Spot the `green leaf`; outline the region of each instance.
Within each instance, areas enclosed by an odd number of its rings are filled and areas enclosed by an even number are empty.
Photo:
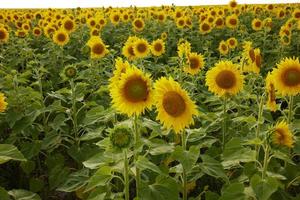
[[[85,190],[85,192],[89,191],[93,189],[98,186],[104,186],[111,180],[112,176],[111,171],[112,173],[112,171],[111,167],[107,166],[102,166],[104,167],[99,168],[96,172],[90,179],[88,184]]]
[[[210,191],[206,191],[208,192],[205,192],[205,199],[208,200],[218,200],[219,199],[219,195],[216,193]]]
[[[80,188],[84,186],[87,182],[89,178],[89,170],[87,169],[83,169],[81,170],[73,173],[69,175],[69,176],[63,184],[58,188],[57,189],[58,191],[71,192],[75,191]]]
[[[42,144],[41,141],[37,140],[36,141],[30,142],[25,142],[21,145],[21,149],[20,149],[24,156],[28,159],[30,159],[39,154]]]
[[[250,184],[256,195],[259,200],[266,200],[270,199],[270,196],[277,190],[278,186],[278,183],[275,178],[269,177],[264,180],[258,175],[257,174],[253,176],[250,181]]]
[[[105,128],[106,127],[101,127],[97,129],[92,131],[88,131],[87,133],[83,135],[79,138],[81,142],[82,141],[87,141],[96,139],[101,137],[101,134]]]
[[[159,174],[163,174],[163,173],[155,164],[151,162],[146,158],[142,156],[139,156],[137,162],[136,161],[136,165],[139,169],[143,170],[147,169],[157,173]]]
[[[141,195],[142,194],[139,199],[142,200],[167,200],[171,200],[178,199],[179,192],[177,184],[175,180],[174,179],[167,176],[160,175],[156,177],[156,180],[154,184],[150,185],[143,185],[140,191]]]
[[[35,169],[35,162],[31,161],[27,161],[25,162],[21,162],[20,166],[24,172],[28,175]]]
[[[26,160],[22,154],[14,145],[8,144],[0,144],[0,164],[2,164],[10,160],[25,161],[27,161]]]
[[[243,147],[241,143],[241,139],[239,138],[233,138],[228,142],[226,143],[222,158],[223,159],[222,164],[226,169],[230,168],[234,166],[238,166],[240,162],[254,162],[256,159],[256,153],[255,151],[248,148]]]
[[[4,188],[0,187],[0,199],[3,200],[10,200],[8,193]]]
[[[190,151],[182,150],[184,149],[180,146],[176,146],[173,153],[172,154],[172,158],[179,161],[182,165],[184,169],[188,172],[192,169],[196,162],[199,156],[200,149],[196,146],[191,146],[189,150]]]
[[[293,165],[295,165],[295,163],[290,159],[288,155],[280,151],[276,150],[274,150],[272,156],[273,154],[273,157],[283,160]]]
[[[38,192],[42,190],[44,188],[44,184],[43,180],[35,178],[31,178],[29,182],[29,185],[30,191],[34,192]]]
[[[109,163],[113,162],[115,160],[111,157],[107,156],[104,152],[99,152],[101,153],[98,153],[93,156],[87,160],[83,162],[83,165],[88,168],[91,169],[97,169],[108,164]]]
[[[14,200],[41,200],[41,198],[35,193],[25,190],[19,189],[14,189],[16,190],[12,190],[7,193],[11,196],[12,196]]]
[[[246,200],[246,196],[244,192],[244,185],[241,183],[233,183],[229,185],[223,190],[222,189],[222,194],[219,200]]]
[[[226,175],[222,165],[218,161],[207,155],[201,155],[202,163],[199,164],[199,166],[204,173],[214,177],[217,178],[221,178],[225,181],[228,181],[228,177]]]

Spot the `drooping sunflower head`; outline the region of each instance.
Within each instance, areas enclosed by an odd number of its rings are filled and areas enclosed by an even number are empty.
[[[186,91],[182,89],[178,82],[175,81],[171,78],[168,79],[163,77],[156,81],[154,86],[155,92],[156,108],[158,113],[157,120],[161,121],[164,127],[168,128],[172,128],[176,133],[178,133],[193,123],[193,115],[197,115],[198,113],[195,103],[191,100]]]
[[[201,54],[193,53],[189,53],[188,55],[187,62],[187,66],[184,67],[184,71],[193,75],[197,74],[203,67],[205,63],[204,60],[203,55]]]
[[[136,57],[139,58],[143,58],[147,56],[148,56],[148,55],[150,51],[150,46],[147,40],[139,38],[140,39],[138,39],[134,42],[133,51]]]
[[[131,67],[129,63],[128,62],[128,61],[123,62],[122,58],[118,57],[119,58],[115,59],[115,70],[113,72],[113,76],[110,78],[109,83],[110,81],[109,86],[109,88],[113,88],[116,84],[118,85],[122,74],[126,72],[127,69]]]
[[[0,112],[5,112],[6,108],[7,108],[7,104],[9,104],[5,101],[5,97],[6,98],[2,92],[0,92]]]
[[[155,56],[160,56],[165,53],[165,44],[163,40],[162,39],[158,39],[154,41],[153,41],[151,45],[151,53]]]
[[[263,24],[261,20],[257,18],[255,18],[254,20],[253,18],[251,25],[252,25],[252,29],[256,31],[262,30]]]
[[[66,45],[69,41],[69,36],[67,32],[62,29],[59,30],[54,32],[53,38],[53,42],[57,44],[58,45],[62,46]]]
[[[227,42],[226,43],[223,39],[219,44],[219,45],[218,49],[221,55],[227,55],[229,51],[229,48]]]
[[[0,43],[6,43],[9,39],[9,33],[4,27],[0,27]]]
[[[227,42],[228,47],[232,49],[236,48],[236,47],[238,44],[238,42],[236,38],[232,37],[228,39],[227,38],[226,44]]]
[[[239,22],[238,18],[234,13],[233,15],[227,16],[226,19],[226,26],[232,29],[234,29],[238,26]]]
[[[293,135],[289,128],[287,123],[284,121],[280,121],[282,122],[277,123],[274,128],[273,137],[273,143],[280,146],[285,146],[289,148],[292,148],[294,143]]]
[[[207,84],[209,90],[220,97],[230,95],[235,95],[243,89],[243,86],[244,78],[240,71],[236,68],[238,67],[230,61],[220,61],[211,69],[206,73],[206,86]]]
[[[280,61],[281,62],[277,64],[277,68],[273,71],[275,83],[275,87],[278,91],[280,93],[284,96],[287,95],[292,95],[292,96],[296,95],[300,93],[300,66],[299,59],[297,58],[284,58],[284,59]]]
[[[119,84],[115,84],[113,88],[111,88],[110,95],[111,93],[113,107],[120,112],[129,116],[142,114],[146,108],[151,109],[153,102],[153,89],[152,89],[150,76],[149,74],[145,74],[137,68],[133,66],[127,69],[125,73],[122,73]]]
[[[269,109],[273,112],[277,110],[276,99],[276,93],[274,83],[275,80],[274,79],[272,73],[269,72],[267,75],[266,79],[265,83],[266,81],[266,86],[265,86],[268,96],[267,105],[266,105],[268,109]]]
[[[87,44],[90,48],[90,55],[92,59],[101,58],[105,56],[109,51],[107,50],[106,46],[103,42],[101,38],[97,36],[91,36],[91,37],[87,43]]]

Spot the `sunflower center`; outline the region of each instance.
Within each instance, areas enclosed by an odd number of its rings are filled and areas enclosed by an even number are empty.
[[[219,17],[216,21],[216,25],[219,26],[223,25],[223,20],[220,18]]]
[[[118,22],[120,18],[118,15],[115,15],[113,19],[114,19],[115,22]]]
[[[300,12],[296,12],[298,13],[295,13],[295,18],[299,19],[300,17]]]
[[[237,24],[237,20],[235,19],[230,19],[229,22],[231,25],[236,25]]]
[[[236,45],[235,44],[235,42],[232,38],[230,41],[229,39],[229,44],[232,46]]]
[[[191,69],[195,69],[199,68],[200,64],[198,59],[196,58],[191,58],[189,59],[190,67]]]
[[[146,81],[145,81],[139,77],[134,77],[126,82],[124,88],[124,94],[127,100],[134,103],[136,102],[145,101],[147,100],[148,94],[149,93],[148,88]]]
[[[2,40],[6,38],[6,36],[5,32],[1,30],[0,33],[0,40]]]
[[[229,89],[233,87],[236,83],[236,78],[233,72],[228,70],[224,70],[222,71],[217,75],[216,79],[216,83],[220,88],[225,89]]]
[[[71,30],[72,30],[74,26],[72,21],[68,21],[70,20],[66,21],[64,25],[65,29],[70,31]]]
[[[60,33],[57,35],[57,37],[58,41],[63,42],[66,40],[66,36],[64,34]]]
[[[227,51],[227,46],[224,44],[222,44],[221,47],[223,51]]]
[[[154,46],[155,51],[156,51],[160,52],[162,49],[163,48],[161,43],[156,43]]]
[[[36,35],[40,35],[40,33],[41,33],[39,29],[35,29],[37,30],[34,30],[34,32]]]
[[[184,20],[180,19],[182,20],[179,20],[178,24],[181,26],[185,25],[184,24]]]
[[[137,50],[142,53],[146,52],[147,48],[145,44],[141,43],[137,45]]]
[[[290,86],[296,86],[300,84],[300,69],[296,68],[297,67],[293,67],[291,68],[290,68],[286,70],[285,71],[282,75],[282,79],[285,85]]]
[[[102,44],[98,43],[94,45],[93,44],[92,52],[96,54],[102,54],[104,50],[104,48]]]
[[[205,22],[202,26],[202,30],[204,31],[208,31],[210,28],[211,27],[207,24]]]
[[[173,117],[177,117],[183,114],[186,108],[186,105],[184,100],[183,97],[176,92],[172,91],[170,91],[166,93],[163,98],[163,107],[166,112]]]
[[[139,28],[139,29],[143,27],[143,23],[139,20],[137,20],[134,22],[135,26],[135,27]]]
[[[258,21],[254,24],[256,25],[254,26],[259,28],[261,26],[261,22],[259,21]]]

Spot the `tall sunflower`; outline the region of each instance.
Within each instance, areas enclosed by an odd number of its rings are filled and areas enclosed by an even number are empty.
[[[151,45],[151,53],[155,56],[160,56],[165,53],[165,44],[163,40],[162,39],[158,39],[154,41],[153,41]]]
[[[55,31],[52,40],[53,38],[53,42],[58,45],[62,46],[66,45],[69,41],[69,36],[67,32],[65,30],[61,29],[56,31]]]
[[[227,55],[229,51],[229,47],[225,41],[223,39],[219,44],[219,45],[218,49],[221,55]]]
[[[135,115],[139,115],[144,112],[146,108],[151,109],[153,102],[153,88],[152,90],[150,75],[148,74],[144,74],[142,71],[135,67],[131,67],[127,69],[126,68],[126,72],[122,74],[118,84],[115,84],[113,88],[110,89],[110,95],[111,93],[113,107],[120,112],[129,116]]]
[[[252,29],[256,31],[262,30],[263,26],[263,24],[261,20],[257,18],[255,18],[254,20],[253,18],[251,25],[252,25]]]
[[[219,96],[231,95],[235,95],[243,89],[243,86],[244,78],[240,71],[236,68],[238,67],[230,61],[220,61],[211,69],[206,73],[206,86],[207,84],[209,90]]]
[[[171,78],[168,79],[163,77],[156,81],[154,86],[155,90],[155,94],[154,97],[156,101],[156,106],[158,114],[157,116],[157,120],[161,121],[165,128],[171,128],[177,133],[178,133],[193,123],[193,115],[197,115],[198,113],[195,103],[191,100],[186,91],[182,89],[178,82],[175,81]]]
[[[143,58],[147,56],[148,56],[148,55],[150,51],[150,46],[147,40],[143,39],[139,39],[141,38],[138,39],[134,42],[133,51],[136,57],[139,58]]]
[[[234,15],[227,16],[226,19],[226,26],[232,29],[235,29],[238,25],[239,21],[237,15],[233,14]]]
[[[197,74],[203,67],[205,63],[204,60],[204,59],[202,54],[193,53],[189,53],[187,59],[187,63],[188,65],[184,67],[184,71],[193,75]]]
[[[72,18],[67,17],[62,21],[62,25],[63,29],[69,33],[70,33],[74,32],[76,28],[76,24],[75,24],[74,20],[70,19]]]
[[[284,58],[284,59],[280,61],[281,62],[277,64],[277,68],[273,71],[275,83],[275,87],[278,91],[280,93],[284,96],[286,95],[290,95],[294,96],[300,93],[300,66],[299,59],[297,58]]]
[[[274,80],[273,75],[269,72],[266,78],[266,89],[268,96],[267,101],[267,105],[266,103],[267,108],[273,112],[277,110],[276,100],[276,96],[274,84]]]
[[[3,93],[0,92],[0,112],[4,112],[6,110],[7,106],[8,103],[5,101],[5,97],[6,98]]]
[[[287,123],[284,121],[280,121],[282,122],[277,123],[275,127],[274,126],[273,139],[273,143],[280,146],[285,146],[289,148],[292,148],[294,143],[293,135],[289,128]]]
[[[91,36],[91,37],[87,43],[87,44],[90,48],[90,55],[92,59],[101,58],[105,56],[109,52],[106,47],[106,46],[103,42],[101,38],[97,36]]]

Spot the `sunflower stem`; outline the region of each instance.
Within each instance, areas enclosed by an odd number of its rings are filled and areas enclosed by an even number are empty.
[[[183,167],[182,177],[183,191],[183,200],[187,200],[187,177],[185,168]],[[182,132],[182,146],[184,152],[186,149],[186,134],[184,130]]]
[[[129,166],[127,154],[127,149],[124,149],[124,180],[125,188],[124,186],[125,194],[125,200],[129,200]]]
[[[265,148],[265,151],[264,160],[262,174],[262,179],[265,179],[268,166],[269,161],[268,163],[269,157],[269,145],[267,144]]]
[[[287,122],[288,120],[288,124],[290,124],[292,120],[293,114],[293,97],[291,94],[289,97],[289,104],[288,117]]]
[[[224,97],[223,102],[223,117],[222,132],[222,148],[224,151],[225,146],[225,142],[226,128],[226,111],[227,97]]]
[[[260,128],[261,122],[263,111],[264,95],[262,95],[260,99],[258,113],[257,125],[256,130],[256,139],[259,138],[260,134]],[[258,161],[259,153],[259,149],[260,151],[259,145],[255,145],[256,158]]]
[[[134,115],[134,123],[135,139],[135,152],[134,150],[135,154],[134,157],[135,163],[137,162],[139,153],[139,149],[138,151],[140,140],[140,136],[139,134],[137,121],[138,119],[137,115]],[[137,167],[138,166],[135,166],[136,168],[136,197],[139,198],[139,194],[140,180],[140,171]]]
[[[71,91],[72,107],[71,111],[73,124],[73,128],[75,139],[76,142],[79,147],[80,142],[78,137],[77,122],[77,115],[76,100],[76,96],[75,85],[73,79],[70,80]]]

